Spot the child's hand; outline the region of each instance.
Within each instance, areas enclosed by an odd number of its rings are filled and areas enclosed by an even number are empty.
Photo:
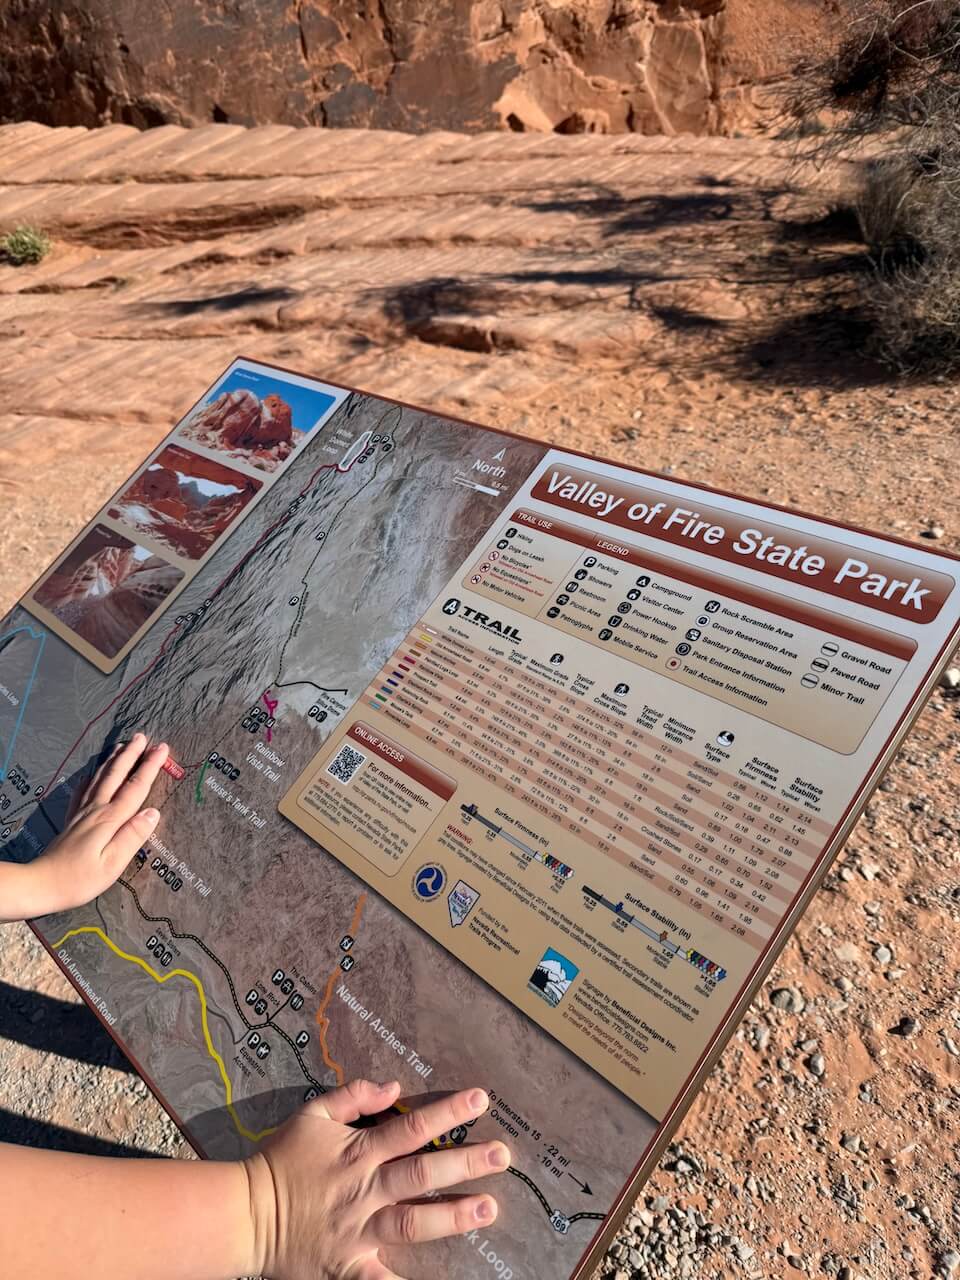
[[[380,1113],[397,1101],[399,1084],[378,1085],[359,1081],[321,1096],[302,1109],[246,1163],[250,1181],[256,1244],[255,1271],[276,1280],[397,1280],[377,1255],[381,1247],[416,1244],[491,1226],[497,1215],[496,1201],[489,1195],[440,1196],[447,1187],[505,1171],[511,1159],[505,1144],[496,1141],[423,1153],[424,1144],[481,1115],[489,1103],[481,1089],[456,1093],[370,1128],[358,1129],[347,1127],[356,1118]]]
[[[63,832],[49,845],[45,853],[26,869],[34,882],[30,908],[21,914],[32,916],[48,914],[88,903],[112,885],[155,828],[159,817],[157,809],[141,809],[169,751],[165,742],[147,750],[147,737],[138,732],[128,744],[120,744],[93,776]]]

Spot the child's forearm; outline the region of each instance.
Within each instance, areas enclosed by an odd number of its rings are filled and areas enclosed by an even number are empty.
[[[0,1145],[0,1251],[6,1272],[53,1280],[72,1274],[96,1276],[98,1280],[216,1280],[258,1273],[249,1178],[242,1163],[117,1159],[77,1155]]]
[[[0,863],[0,924],[35,918],[61,908],[59,897],[48,882],[49,878],[44,872],[43,859],[28,864]]]

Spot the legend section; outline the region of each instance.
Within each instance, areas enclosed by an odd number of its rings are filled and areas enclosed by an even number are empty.
[[[917,645],[905,637],[681,563],[530,511],[518,510],[495,535],[463,580],[464,588],[639,664],[846,754],[856,749],[906,667]]]
[[[533,1021],[649,1113],[661,1120],[758,966],[802,901],[915,678],[916,660],[947,584],[854,538],[845,546],[831,529],[791,529],[756,516],[705,522],[668,495],[645,503],[627,481],[578,481],[564,459],[532,476],[408,632],[397,637],[373,678],[281,801],[282,812]],[[558,519],[548,507],[553,494],[567,504]],[[894,596],[905,617],[890,616]]]

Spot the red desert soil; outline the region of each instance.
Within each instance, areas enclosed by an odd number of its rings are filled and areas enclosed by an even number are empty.
[[[56,130],[28,123],[0,130],[0,223],[30,220],[56,237],[55,253],[35,268],[0,268],[0,603],[8,607],[238,352],[619,459],[955,549],[960,529],[955,385],[894,381],[858,357],[850,269],[860,251],[832,209],[828,180],[797,171],[782,143],[750,139],[421,134],[241,128]],[[948,1276],[960,1265],[957,1135],[960,1131],[960,835],[958,695],[938,691],[702,1094],[610,1255],[606,1272],[622,1277],[780,1277],[802,1272],[845,1280]],[[11,1137],[76,1142],[50,1125],[156,1151],[179,1148],[171,1124],[107,1046],[25,929],[0,934],[1,1120]]]

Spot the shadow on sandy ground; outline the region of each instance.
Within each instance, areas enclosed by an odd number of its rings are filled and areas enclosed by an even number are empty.
[[[0,1026],[3,1038],[42,1052],[53,1052],[62,1057],[96,1066],[104,1066],[133,1074],[133,1069],[86,1005],[62,1000],[0,982]]]
[[[28,1118],[0,1108],[0,1142],[89,1155],[135,1158],[168,1158],[153,1151],[94,1137],[60,1126]]]

